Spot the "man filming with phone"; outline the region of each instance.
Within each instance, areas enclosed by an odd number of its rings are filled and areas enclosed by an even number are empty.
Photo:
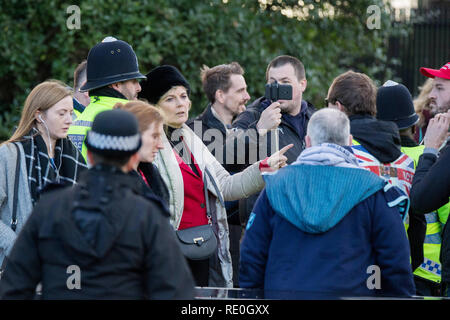
[[[268,65],[266,71],[266,94],[249,105],[234,121],[232,125],[234,132],[227,140],[226,145],[227,152],[234,151],[234,164],[239,165],[241,170],[255,162],[290,144],[294,145],[285,154],[288,164],[294,162],[305,147],[304,137],[305,137],[307,124],[315,109],[313,105],[303,99],[303,93],[307,87],[307,83],[304,66],[300,60],[291,56],[283,55],[275,58]],[[241,221],[245,223],[256,199],[257,195],[241,201]],[[244,145],[245,155],[240,154]]]

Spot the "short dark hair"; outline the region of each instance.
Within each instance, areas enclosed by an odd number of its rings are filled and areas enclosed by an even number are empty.
[[[243,68],[236,62],[232,62],[229,64],[223,64],[215,66],[211,68],[204,65],[201,71],[201,78],[204,91],[208,99],[211,103],[215,103],[215,95],[217,90],[221,90],[226,92],[230,89],[231,85],[230,78],[233,74],[241,75],[245,74]]]
[[[87,61],[85,60],[83,60],[76,68],[74,72],[74,79],[73,88],[74,92],[78,90],[82,86],[81,79],[86,76],[87,68]]]
[[[268,81],[268,74],[270,69],[273,68],[284,66],[284,65],[289,64],[293,67],[298,80],[302,80],[306,78],[305,68],[302,62],[298,59],[294,57],[287,55],[281,55],[272,60],[267,67],[266,72],[266,81]]]
[[[93,159],[94,164],[103,164],[112,166],[120,168],[124,166],[130,160],[131,156],[132,155],[121,156],[117,156],[113,157],[109,156],[104,156],[94,152],[95,151],[90,151]]]
[[[348,115],[355,115],[355,114],[376,116],[377,111],[376,104],[376,94],[377,90],[373,82],[366,74],[355,72],[350,70],[340,75],[333,80],[328,97],[328,101],[334,104],[337,100],[344,106]]]

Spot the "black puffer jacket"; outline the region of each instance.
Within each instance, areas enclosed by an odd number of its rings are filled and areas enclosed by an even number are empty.
[[[413,182],[410,195],[411,205],[417,212],[424,213],[433,211],[438,209],[450,201],[450,144],[443,148],[438,159],[433,153],[424,153],[420,156]],[[442,243],[440,255],[440,260],[442,264],[442,281],[450,284],[450,229],[448,219],[442,231]]]
[[[261,160],[277,151],[273,148],[275,144],[272,138],[272,132],[268,132],[263,138],[256,134],[254,141],[253,137],[242,139],[242,132],[253,132],[257,134],[256,126],[262,113],[271,103],[265,97],[261,97],[248,106],[246,110],[239,115],[234,121],[232,127],[236,132],[231,137],[227,139],[227,150],[234,141],[234,153],[235,159],[241,159],[242,157],[240,150],[241,145],[245,146],[245,163],[242,164],[239,171],[257,161]],[[315,110],[314,106],[306,101],[302,101],[302,112],[304,112],[304,124],[303,129],[304,133],[301,137],[296,129],[282,117],[280,125],[278,127],[278,147],[280,149],[289,144],[295,145],[284,154],[288,159],[287,163],[289,164],[295,161],[300,153],[305,148],[304,139],[308,122]],[[235,160],[235,163],[240,164],[243,162]]]
[[[180,250],[173,230],[160,205],[148,198],[141,196],[142,188],[138,178],[123,173],[114,167],[97,166],[81,175],[78,185],[71,188],[58,189],[47,192],[41,198],[19,236],[6,262],[5,270],[0,283],[0,299],[29,299],[33,298],[37,283],[42,282],[42,299],[188,299],[193,297],[194,283],[185,259]]]
[[[233,158],[228,154],[226,155],[227,159],[234,158],[233,164],[227,163],[228,168],[232,168],[234,172],[238,172],[257,161],[261,160],[277,151],[275,148],[278,143],[278,149],[282,149],[286,145],[292,144],[295,145],[284,154],[288,158],[287,163],[289,164],[295,161],[305,147],[304,139],[308,122],[315,110],[314,106],[306,101],[302,101],[302,112],[304,112],[303,132],[303,136],[300,136],[297,130],[282,116],[281,121],[277,131],[278,135],[278,141],[272,137],[274,132],[268,132],[264,137],[260,137],[257,133],[256,125],[260,119],[262,112],[271,104],[265,97],[261,97],[248,106],[246,110],[239,115],[234,121],[232,125],[234,132],[227,137],[225,148],[226,152],[233,151]],[[245,225],[248,219],[250,213],[259,195],[259,193],[248,198],[240,200],[239,205],[239,212],[242,224]]]

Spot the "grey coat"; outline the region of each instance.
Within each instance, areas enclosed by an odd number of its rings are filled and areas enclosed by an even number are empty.
[[[224,206],[224,201],[236,200],[247,197],[261,190],[265,185],[259,169],[259,161],[250,166],[245,170],[234,175],[230,175],[209,151],[202,141],[187,125],[182,125],[181,132],[199,167],[202,172],[208,171],[212,176],[207,178],[208,189],[213,196],[207,200],[211,209],[213,218],[213,227],[219,239],[218,254],[219,265],[210,266],[210,275],[209,286],[232,287],[232,271],[231,256],[229,250],[229,231],[226,210]],[[178,229],[184,208],[184,189],[182,173],[169,141],[164,134],[163,139],[164,149],[160,150],[154,162],[169,190],[170,196],[170,221],[174,229]]]
[[[28,184],[27,171],[27,167],[25,161],[25,154],[21,143],[17,143],[20,150],[20,170],[18,191],[17,216],[17,227],[15,233],[11,228],[13,206],[14,190],[14,186],[16,171],[17,150],[10,142],[0,147],[0,265],[11,249],[13,245],[18,233],[26,222],[33,208],[31,196]]]

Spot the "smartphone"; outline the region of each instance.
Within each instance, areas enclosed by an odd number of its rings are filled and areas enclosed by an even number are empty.
[[[292,100],[292,86],[290,85],[284,84],[280,84],[277,82],[272,82],[274,83],[266,84],[265,87],[265,98],[273,102],[279,100]]]

